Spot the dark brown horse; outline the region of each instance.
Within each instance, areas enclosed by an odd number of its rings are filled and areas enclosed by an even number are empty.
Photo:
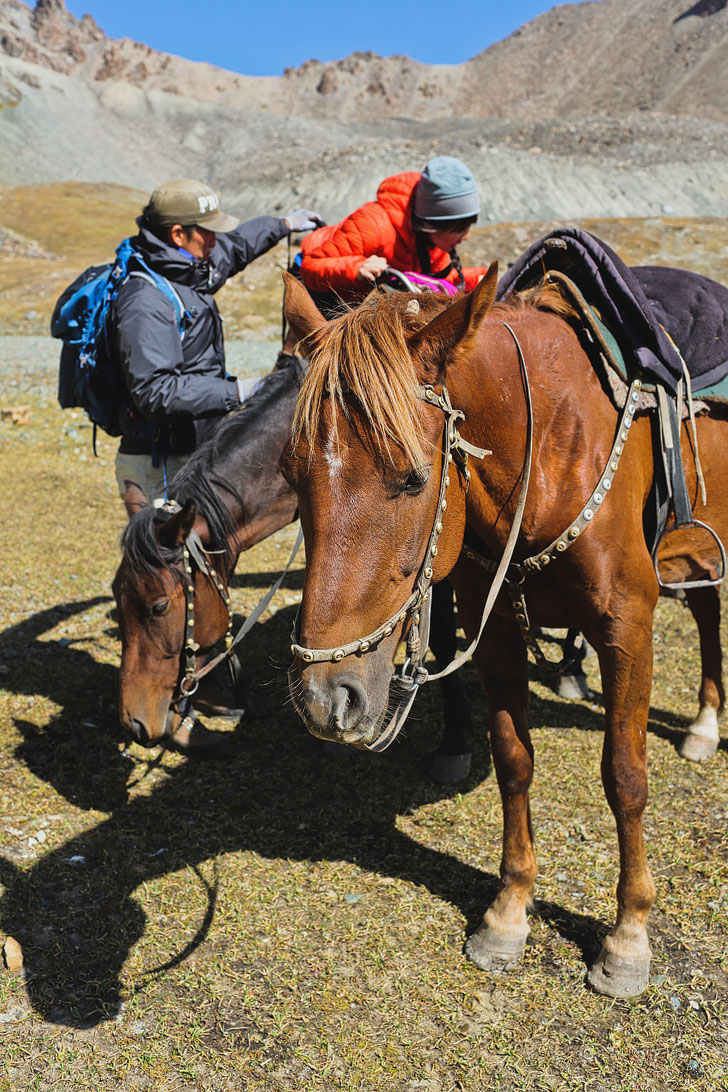
[[[122,558],[113,583],[122,645],[119,697],[120,722],[139,742],[147,746],[160,742],[168,732],[170,704],[179,695],[186,644],[194,643],[190,658],[196,670],[202,667],[228,629],[230,618],[227,602],[228,582],[239,554],[296,518],[297,500],[278,470],[279,457],[288,437],[294,407],[299,391],[300,373],[295,366],[271,373],[245,407],[224,419],[207,442],[200,447],[170,485],[169,495],[181,506],[174,512],[145,505],[132,516],[122,538]],[[191,533],[200,547],[202,564],[186,555]],[[190,612],[193,620],[191,642],[189,630]]]
[[[616,410],[595,374],[563,302],[549,288],[537,298],[493,305],[497,272],[492,268],[475,291],[449,305],[422,302],[419,307],[391,297],[325,324],[302,286],[287,278],[286,314],[312,361],[299,400],[296,433],[281,465],[298,496],[307,552],[307,567],[291,672],[291,695],[308,728],[319,737],[377,748],[387,721],[395,653],[421,607],[415,590],[427,572],[435,582],[449,575],[456,589],[460,617],[469,639],[477,634],[493,575],[489,562],[502,556],[521,496],[528,435],[525,367],[531,390],[533,467],[511,569],[523,580],[516,607],[501,593],[474,656],[487,695],[493,756],[502,797],[504,820],[500,889],[479,930],[467,941],[466,954],[482,969],[502,970],[519,960],[528,932],[527,913],[536,874],[528,797],[534,759],[528,725],[527,655],[515,614],[527,607],[532,626],[579,627],[599,656],[606,712],[601,780],[617,825],[620,859],[616,920],[588,977],[595,989],[612,997],[638,994],[648,983],[650,956],[646,922],[655,894],[643,843],[642,816],[647,799],[646,736],[652,673],[652,623],[659,587],[643,531],[643,513],[653,479],[651,424],[646,413]],[[724,484],[728,465],[728,424],[707,415],[697,423],[709,504],[697,512],[726,540],[728,523]],[[667,540],[660,560],[663,579],[703,578],[714,563],[697,533],[687,529]],[[467,441],[493,454],[442,465],[458,430]],[[693,503],[698,505],[692,450],[683,430],[684,460]],[[451,404],[466,416],[455,428],[446,413],[445,387]],[[464,542],[485,565],[462,554]]]

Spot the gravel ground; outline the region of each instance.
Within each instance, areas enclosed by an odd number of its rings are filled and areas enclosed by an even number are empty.
[[[60,343],[50,337],[34,336],[7,336],[0,336],[0,381],[2,385],[2,402],[6,404],[19,396],[38,393],[41,384],[54,399]],[[227,365],[231,373],[244,377],[264,374],[272,368],[279,345],[278,341],[247,339],[227,341],[226,346]]]

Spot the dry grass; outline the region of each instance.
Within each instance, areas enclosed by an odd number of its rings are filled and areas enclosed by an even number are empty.
[[[403,741],[384,755],[325,757],[286,703],[284,664],[301,571],[294,573],[244,648],[259,714],[236,731],[232,761],[197,763],[123,744],[114,711],[118,641],[109,590],[124,515],[112,484],[113,442],[102,438],[100,459],[89,457],[89,433],[79,413],[60,414],[47,396],[30,398],[30,424],[0,424],[0,474],[3,484],[0,542],[0,804],[0,935],[16,936],[25,950],[26,976],[0,970],[0,1091],[228,1092],[453,1092],[712,1092],[728,1088],[728,814],[726,746],[704,767],[684,764],[676,754],[688,717],[696,709],[697,637],[687,612],[674,600],[659,603],[649,747],[651,794],[645,831],[658,897],[650,922],[654,953],[652,986],[636,1001],[611,1003],[586,989],[584,972],[613,916],[617,861],[614,825],[599,787],[600,703],[566,704],[535,678],[531,690],[537,771],[532,800],[540,870],[531,937],[521,969],[500,978],[478,972],[461,954],[462,943],[496,889],[501,805],[481,733],[476,739],[473,775],[459,790],[436,787],[426,776],[428,757],[437,740],[441,701],[436,691],[422,693]],[[291,529],[251,550],[233,594],[237,611],[247,612],[287,555]],[[462,669],[482,733],[485,712],[473,670]],[[589,660],[590,683],[600,691],[595,664]]]

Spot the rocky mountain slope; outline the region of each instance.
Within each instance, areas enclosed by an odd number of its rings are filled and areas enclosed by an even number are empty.
[[[372,195],[383,175],[420,165],[433,154],[453,153],[467,161],[480,180],[486,221],[558,219],[571,216],[728,215],[728,0],[593,0],[558,6],[460,66],[427,66],[405,58],[358,54],[327,64],[313,60],[278,77],[248,77],[154,51],[129,39],[110,40],[89,16],[77,21],[61,0],[37,0],[34,9],[19,0],[0,0],[0,183],[48,182],[65,179],[123,183],[147,191],[164,176],[194,173],[220,187],[227,204],[248,215],[312,202],[331,220]]]

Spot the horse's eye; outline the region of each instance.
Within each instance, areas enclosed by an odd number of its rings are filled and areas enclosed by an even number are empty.
[[[430,471],[428,467],[414,468],[407,476],[402,486],[402,492],[411,495],[417,495],[422,491],[429,478]]]
[[[170,604],[170,599],[162,599],[152,605],[151,610],[152,615],[156,616],[160,616],[164,614],[168,611]]]

